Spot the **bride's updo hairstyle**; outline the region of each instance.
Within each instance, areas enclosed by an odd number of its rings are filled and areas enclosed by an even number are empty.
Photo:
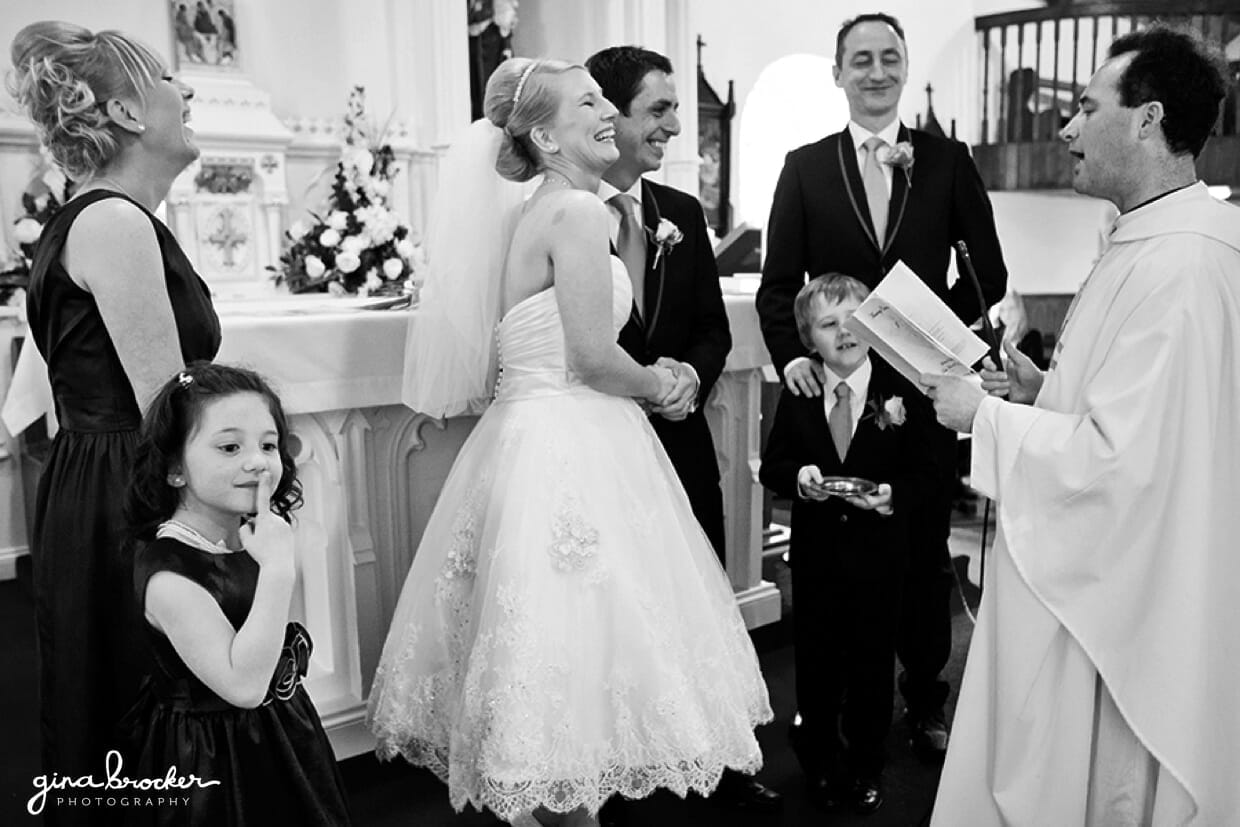
[[[41,21],[26,26],[15,36],[11,48],[12,69],[8,75],[8,90],[35,124],[40,139],[69,177],[78,181],[89,177],[108,165],[120,150],[120,138],[127,133],[110,120],[103,107],[109,99],[126,97],[145,100],[145,94],[165,71],[163,62],[150,48],[114,30],[95,33],[77,25],[55,21]]]
[[[530,139],[531,130],[552,120],[560,101],[549,79],[575,68],[583,68],[560,60],[521,58],[509,58],[495,69],[487,84],[484,103],[484,115],[497,127],[505,131],[496,162],[496,171],[506,179],[519,182],[529,180],[542,171],[542,163],[537,150]]]

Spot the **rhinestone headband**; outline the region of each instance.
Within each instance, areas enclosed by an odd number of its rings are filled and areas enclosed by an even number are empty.
[[[527,81],[536,67],[537,62],[532,60],[530,64],[523,72],[516,86],[512,101],[514,109],[519,102],[521,94]]]

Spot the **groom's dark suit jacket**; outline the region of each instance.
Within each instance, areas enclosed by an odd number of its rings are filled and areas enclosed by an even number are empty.
[[[643,313],[634,313],[619,335],[619,343],[639,364],[650,364],[660,357],[668,357],[692,364],[700,379],[696,411],[678,423],[654,414],[650,420],[683,483],[697,517],[722,560],[724,538],[720,476],[712,438],[702,409],[723,368],[731,346],[731,334],[720,287],[714,253],[707,234],[704,213],[697,199],[676,189],[642,179],[643,222],[648,231]],[[670,220],[685,237],[656,263],[657,248],[652,239],[661,219]]]

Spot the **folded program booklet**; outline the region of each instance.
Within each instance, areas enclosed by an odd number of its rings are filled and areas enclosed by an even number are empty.
[[[975,375],[971,367],[989,351],[985,342],[972,332],[936,294],[904,262],[897,262],[846,322],[845,327],[885,359],[916,386],[921,388],[920,378],[922,374]]]

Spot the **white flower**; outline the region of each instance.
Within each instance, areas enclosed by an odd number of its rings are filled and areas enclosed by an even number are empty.
[[[324,262],[318,257],[313,255],[309,255],[304,260],[304,266],[307,276],[312,279],[316,279],[322,276],[326,270]]]
[[[293,222],[288,229],[288,236],[295,242],[299,241],[306,236],[309,231],[309,227],[302,221],[298,220]]]
[[[385,277],[389,280],[395,280],[404,272],[404,263],[401,259],[393,257],[388,259],[383,262],[383,270]]]
[[[662,256],[670,253],[673,247],[680,243],[684,237],[683,233],[676,224],[665,218],[660,218],[658,226],[651,234],[653,240],[657,248],[653,266],[657,267]]]
[[[389,194],[391,186],[389,182],[381,179],[374,179],[371,183],[372,191],[380,198],[384,198]]]
[[[337,297],[341,297],[346,296],[347,292],[343,285],[337,281],[332,281],[328,283],[328,291],[330,296]]]
[[[360,254],[368,246],[362,238],[356,235],[351,235],[343,238],[340,244],[340,250],[345,253]]]
[[[58,199],[63,195],[67,179],[63,171],[53,161],[49,169],[43,174],[42,179],[52,194],[57,194]]]
[[[360,265],[360,257],[355,253],[346,251],[339,253],[336,257],[336,268],[341,272],[347,274],[354,272]]]
[[[883,411],[890,425],[897,426],[904,424],[906,417],[906,412],[902,397],[898,396],[894,396],[883,403]]]
[[[378,275],[376,271],[372,268],[368,273],[365,282],[365,286],[368,292],[372,293],[382,288],[383,286],[383,281]]]
[[[14,238],[20,244],[32,244],[38,240],[42,231],[43,225],[35,219],[28,216],[16,221],[14,229]]]
[[[341,242],[341,235],[335,230],[330,228],[323,231],[319,237],[319,243],[325,247],[334,247]]]
[[[396,242],[395,247],[397,254],[406,260],[411,260],[416,252],[416,245],[407,237]]]
[[[347,227],[347,221],[348,215],[343,211],[339,210],[335,210],[328,215],[326,221],[327,225],[334,230],[341,231]]]

